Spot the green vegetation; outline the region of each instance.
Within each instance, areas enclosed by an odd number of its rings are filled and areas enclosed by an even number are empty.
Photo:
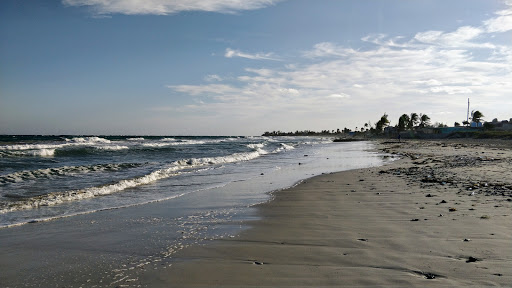
[[[476,123],[480,123],[481,121],[481,120],[484,116],[481,112],[477,110],[478,111],[472,111],[471,116],[472,114],[472,121]]]
[[[479,131],[462,131],[454,132],[448,135],[447,138],[451,138],[455,139],[462,138],[483,139],[507,139],[512,140],[512,131],[495,131],[481,130]]]
[[[413,126],[414,128],[419,121],[420,123],[420,115],[419,117],[417,113],[411,113],[409,120],[407,124],[407,128],[409,129],[413,129]]]
[[[377,133],[382,133],[384,129],[385,128],[390,125],[389,124],[388,116],[385,112],[384,114],[376,124],[375,130],[376,128]]]
[[[310,131],[310,130],[290,132],[275,131],[271,132],[265,132],[262,136],[333,136],[331,135],[342,136],[337,140],[342,141],[353,139],[367,139],[371,137],[390,137],[394,138],[399,136],[406,138],[489,138],[512,139],[512,132],[510,128],[500,128],[504,125],[509,125],[507,121],[498,122],[498,119],[494,119],[493,122],[484,122],[483,125],[478,125],[484,116],[479,110],[472,110],[471,117],[472,122],[477,123],[477,127],[469,128],[471,123],[467,121],[461,121],[466,128],[462,127],[459,122],[455,122],[453,127],[449,127],[446,124],[438,122],[431,124],[431,118],[427,115],[422,113],[418,114],[417,113],[403,114],[399,117],[398,122],[395,126],[391,126],[388,118],[388,114],[384,113],[374,125],[369,121],[361,126],[361,128],[355,127],[354,131],[348,128],[332,130],[323,130],[320,132]]]
[[[494,124],[493,124],[490,122],[485,122],[483,125],[484,130],[490,130],[494,129]]]
[[[431,121],[430,117],[425,114],[421,114],[420,118],[420,122],[419,127],[421,128],[428,127],[430,124],[430,119]]]
[[[409,128],[409,123],[413,123],[412,122],[409,116],[410,115],[405,114],[403,114],[399,119],[398,125],[398,129],[399,131],[403,131],[407,128],[411,129],[413,127]]]

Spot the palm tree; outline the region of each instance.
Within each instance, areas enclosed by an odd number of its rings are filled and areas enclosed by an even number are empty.
[[[419,127],[422,128],[423,128],[429,125],[430,123],[430,117],[425,114],[420,114],[420,122]]]
[[[408,125],[407,125],[409,129],[411,129],[417,125],[420,121],[419,117],[417,113],[411,113],[409,120]]]
[[[407,126],[408,128],[410,121],[411,123],[409,116],[407,114],[403,114],[399,119],[398,126],[399,131],[402,131],[406,129]]]
[[[389,125],[389,120],[387,118],[388,116],[385,112],[384,115],[380,117],[382,118],[376,123],[376,129],[378,133],[382,132],[385,127]]]
[[[472,111],[472,121],[476,123],[480,123],[482,117],[483,118],[484,116],[480,111],[476,110],[477,111]]]

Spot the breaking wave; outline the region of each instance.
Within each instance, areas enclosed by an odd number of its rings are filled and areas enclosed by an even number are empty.
[[[105,143],[111,143],[111,141],[107,139],[95,136],[91,137],[75,137],[71,139],[66,139],[67,142],[74,143],[86,144]]]
[[[101,164],[85,166],[66,166],[55,168],[51,168],[41,169],[29,171],[21,171],[5,175],[0,175],[0,184],[11,183],[17,183],[22,182],[28,180],[32,180],[44,178],[50,178],[64,176],[71,176],[93,172],[112,171],[118,171],[124,169],[139,167],[144,164],[134,163],[124,163],[120,164]]]
[[[32,209],[40,207],[57,205],[64,202],[74,201],[112,194],[131,188],[148,184],[163,179],[175,176],[180,175],[184,169],[191,169],[204,167],[210,165],[233,163],[243,161],[248,161],[257,158],[267,152],[263,150],[244,153],[237,153],[226,156],[198,158],[184,159],[173,162],[170,167],[154,171],[144,176],[122,180],[116,183],[112,184],[86,188],[84,189],[50,193],[17,201],[0,203],[0,214],[6,213],[19,210]],[[62,170],[53,171],[45,169],[35,172],[35,174],[60,173],[64,174],[69,173],[77,168],[70,167]],[[28,177],[35,176],[34,172],[28,173],[24,176],[22,171],[19,175],[6,175],[5,181],[15,180],[18,177]]]
[[[236,138],[216,139],[185,139],[165,138],[154,140],[148,140],[142,137],[124,139],[115,141],[99,137],[93,136],[91,137],[84,137],[64,138],[65,141],[45,144],[27,144],[5,145],[0,145],[0,157],[13,157],[34,156],[45,157],[79,155],[83,155],[93,153],[100,153],[100,151],[108,151],[112,152],[130,149],[139,149],[149,148],[153,149],[170,147],[174,146],[197,145],[211,144],[232,141],[236,140]]]
[[[100,150],[108,150],[112,151],[119,150],[128,149],[128,146],[120,145],[110,145],[113,141],[98,137],[77,137],[70,139],[65,139],[65,143],[45,144],[26,144],[8,145],[0,146],[0,150],[2,156],[36,156],[49,157],[53,156],[60,151],[88,147]]]

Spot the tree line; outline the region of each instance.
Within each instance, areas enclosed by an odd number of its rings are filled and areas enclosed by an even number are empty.
[[[301,136],[324,135],[333,135],[345,133],[358,133],[381,134],[384,132],[385,128],[390,126],[390,122],[388,118],[388,114],[384,113],[377,121],[374,125],[369,121],[360,128],[356,127],[355,132],[348,128],[332,130],[327,129],[319,132],[309,130],[290,132],[274,131],[270,132],[266,132],[261,136]],[[449,127],[445,124],[436,122],[437,123],[431,124],[431,119],[428,115],[420,113],[420,115],[414,112],[409,114],[403,114],[399,117],[398,122],[395,126],[398,132],[432,127],[436,128]],[[472,110],[471,117],[472,122],[479,123],[481,122],[484,116],[479,110]],[[466,120],[461,123],[466,126],[470,125],[469,121]],[[459,122],[454,122],[454,127],[461,126]]]

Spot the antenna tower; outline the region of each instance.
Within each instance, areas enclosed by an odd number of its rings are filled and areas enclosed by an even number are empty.
[[[470,100],[468,97],[468,102],[467,117],[467,122],[469,122],[469,114],[470,104]]]

